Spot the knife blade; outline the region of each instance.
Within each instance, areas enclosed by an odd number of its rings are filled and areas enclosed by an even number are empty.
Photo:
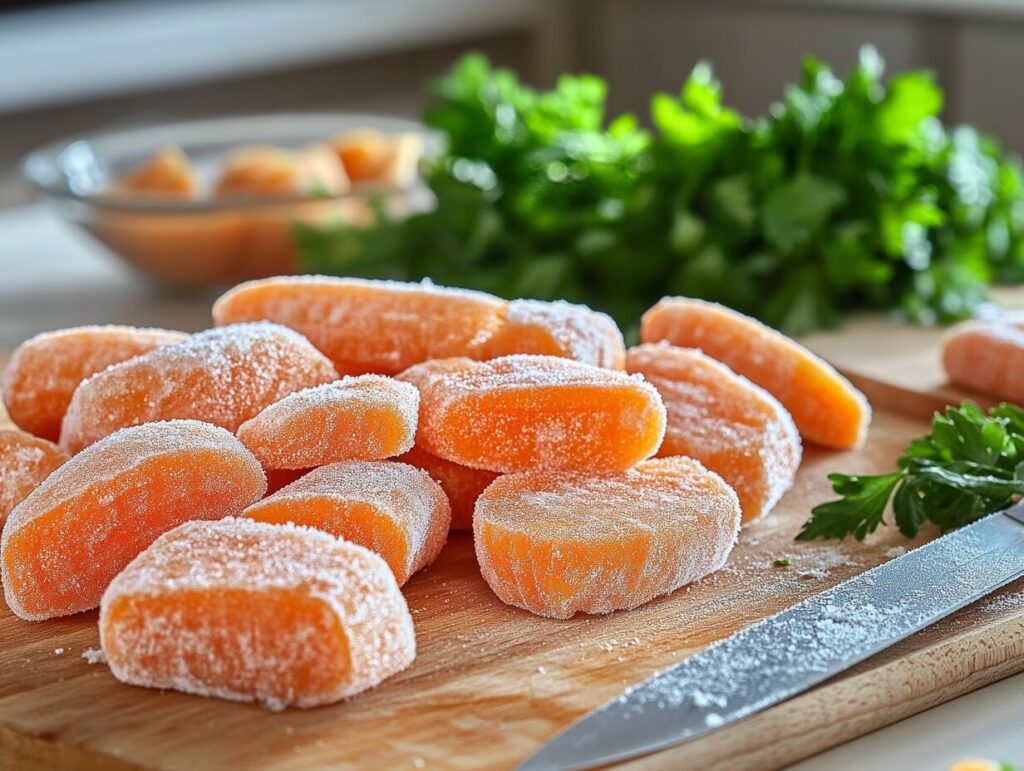
[[[1014,580],[1024,575],[1024,500],[1005,511],[981,519],[852,578],[726,638],[699,653],[633,687],[564,730],[518,767],[520,771],[537,771],[583,769],[640,756],[697,738],[801,693]]]

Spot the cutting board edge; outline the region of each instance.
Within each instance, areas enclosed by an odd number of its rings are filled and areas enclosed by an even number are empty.
[[[1024,670],[1024,652],[1019,645],[998,660],[985,660],[980,667],[973,668],[967,677],[951,676],[904,703],[894,704],[882,698],[861,706],[856,712],[808,733],[798,733],[804,728],[790,710],[815,708],[815,698],[822,701],[826,689],[812,690],[735,726],[768,732],[770,739],[757,747],[727,731],[729,753],[722,754],[706,768],[753,769],[771,769],[793,763]],[[0,770],[8,768],[45,769],[108,769],[145,768],[98,748],[72,742],[0,719]],[[1019,614],[956,633],[954,638],[942,640],[904,655],[901,663],[896,653],[892,661],[877,665],[877,655],[832,684],[852,692],[875,684],[878,672],[901,673],[904,677],[929,672],[930,663],[961,648],[969,664],[976,649],[975,643],[987,635],[1004,633],[1024,638],[1024,615]],[[963,395],[945,388],[927,394],[840,368],[880,408],[923,419],[950,403],[958,403]],[[623,768],[679,768],[686,758],[679,751],[691,752],[696,744],[646,757]],[[788,722],[799,727],[793,736],[780,738],[780,727]],[[772,717],[767,727],[759,728],[759,720]],[[985,399],[972,396],[973,400],[985,405]],[[836,699],[829,689],[828,701]],[[788,708],[781,716],[773,713]]]

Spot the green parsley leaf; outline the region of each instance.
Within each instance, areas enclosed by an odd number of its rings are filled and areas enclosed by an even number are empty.
[[[1024,410],[1014,405],[1002,404],[986,412],[968,401],[934,417],[930,434],[911,441],[898,463],[899,471],[875,476],[829,475],[834,490],[841,498],[815,507],[797,538],[802,541],[820,538],[842,538],[850,534],[860,541],[882,524],[891,498],[895,523],[905,537],[914,537],[927,521],[944,531],[962,526],[1010,505],[1024,492]]]
[[[709,63],[698,63],[677,93],[652,96],[649,131],[633,115],[606,115],[607,83],[593,76],[562,76],[552,90],[535,90],[478,54],[467,55],[432,85],[424,122],[442,135],[444,151],[424,162],[422,176],[435,202],[434,209],[406,216],[381,214],[367,223],[296,227],[295,242],[303,268],[317,273],[432,280],[510,297],[563,298],[609,312],[624,329],[634,329],[642,312],[668,292],[723,302],[791,335],[836,325],[853,309],[890,310],[921,324],[965,319],[981,303],[992,280],[1024,282],[1024,174],[1019,161],[969,127],[946,129],[938,119],[944,96],[928,72],[906,72],[884,80],[884,63],[875,48],[865,47],[845,80],[812,56],[765,116],[751,120],[729,108]]]
[[[819,538],[842,538],[851,533],[858,540],[862,540],[881,524],[890,496],[906,475],[903,471],[877,476],[851,476],[840,474],[828,475],[834,490],[843,497],[839,500],[819,505],[812,510],[812,517],[806,522],[798,536],[798,540],[811,540]]]

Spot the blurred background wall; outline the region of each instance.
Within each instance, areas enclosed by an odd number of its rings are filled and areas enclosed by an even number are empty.
[[[845,72],[863,43],[875,43],[892,70],[920,67],[934,68],[947,94],[946,121],[971,123],[1001,139],[1006,147],[1024,152],[1024,0],[503,0],[77,0],[73,2],[0,1],[0,204],[22,201],[28,193],[18,180],[16,160],[34,145],[74,133],[176,117],[279,110],[354,109],[415,116],[423,102],[423,85],[465,50],[472,47],[517,70],[526,80],[545,85],[562,70],[589,70],[610,80],[613,110],[645,111],[652,91],[675,91],[696,61],[710,60],[724,84],[727,102],[749,115],[761,114],[785,84],[798,77],[801,57],[813,52]]]

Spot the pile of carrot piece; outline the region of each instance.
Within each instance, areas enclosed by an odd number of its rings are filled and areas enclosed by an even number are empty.
[[[0,517],[6,517],[0,550],[5,598],[16,616],[38,621],[100,607],[100,642],[114,675],[124,682],[285,707],[327,704],[366,689],[408,666],[416,654],[413,623],[399,587],[441,553],[450,529],[471,531],[482,576],[502,602],[557,619],[633,608],[717,570],[725,563],[742,525],[769,513],[792,483],[801,459],[801,437],[829,448],[856,448],[866,436],[871,411],[862,395],[828,365],[786,337],[718,304],[668,297],[643,316],[640,345],[628,351],[613,320],[584,306],[526,300],[505,301],[485,294],[418,284],[318,277],[284,277],[241,284],[216,301],[213,329],[195,334],[117,327],[78,328],[39,335],[17,348],[0,383],[9,416],[23,431],[0,432]]]

